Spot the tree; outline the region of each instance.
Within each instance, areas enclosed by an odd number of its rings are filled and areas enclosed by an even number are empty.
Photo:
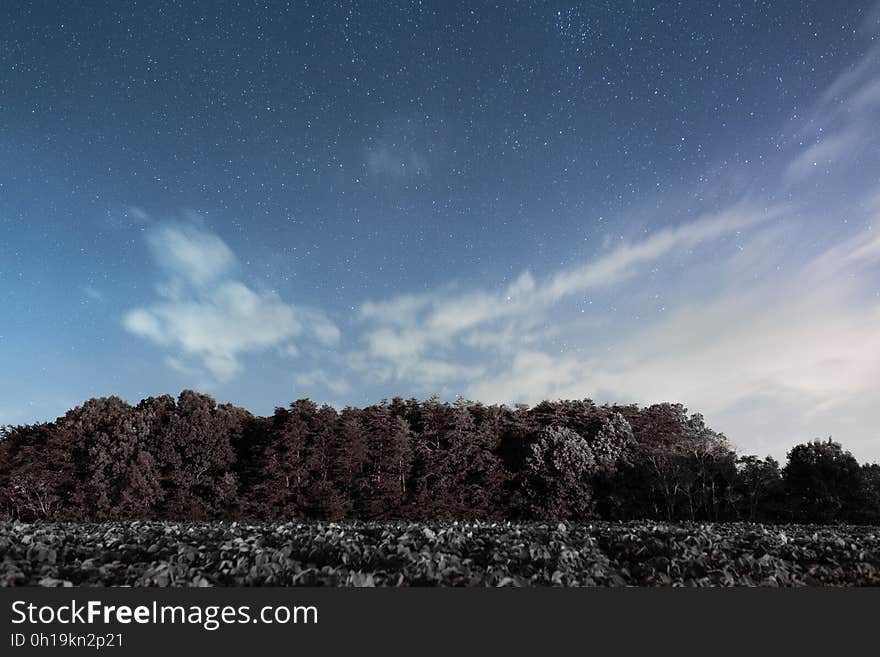
[[[859,499],[859,508],[855,515],[855,520],[868,524],[880,524],[880,464],[864,464],[861,468],[861,487]]]
[[[314,405],[307,407],[304,400],[291,404],[291,410],[280,408],[276,409],[270,425],[268,442],[262,455],[262,476],[257,488],[266,505],[266,511],[274,517],[302,519],[306,517],[306,496],[311,484],[306,456],[309,440],[309,416],[314,410]]]
[[[728,492],[735,480],[736,474],[735,460],[737,456],[724,435],[716,432],[707,427],[702,414],[694,414],[687,421],[683,437],[676,445],[684,460],[683,477],[681,488],[687,504],[687,513],[690,520],[702,519],[716,521],[721,519],[725,504],[729,498]]]
[[[633,487],[634,480],[631,455],[636,445],[632,428],[629,422],[619,411],[610,409],[605,413],[598,431],[589,441],[590,446],[596,460],[596,472],[593,478],[593,492],[597,512],[601,517],[614,518],[627,517],[632,490],[639,490],[639,486]],[[626,476],[627,470],[630,476]]]
[[[420,517],[443,517],[448,514],[449,490],[449,478],[448,465],[450,441],[454,424],[453,416],[449,404],[442,402],[437,397],[433,397],[422,404],[417,405],[409,404],[408,420],[412,436],[412,465],[407,513]]]
[[[309,517],[322,519],[335,520],[345,517],[350,511],[350,503],[334,479],[337,461],[340,457],[339,444],[339,436],[337,432],[338,415],[335,409],[328,405],[324,405],[315,412],[310,413],[309,432],[309,439],[306,452],[306,467],[311,485],[305,496],[306,512]]]
[[[346,501],[342,512],[345,517],[366,517],[366,504],[370,484],[366,473],[369,454],[367,435],[361,419],[361,411],[347,406],[339,415],[337,422],[337,430],[338,440],[333,462],[333,479],[342,499]]]
[[[723,515],[730,488],[735,478],[735,453],[723,435],[709,429],[699,413],[688,417],[686,408],[679,404],[656,404],[637,413],[628,412],[635,440],[616,481],[623,482],[627,498],[620,512],[626,517],[660,517],[668,520],[683,519],[719,520]]]
[[[589,442],[592,451],[596,459],[597,469],[601,471],[612,471],[623,460],[634,445],[634,437],[632,427],[622,414],[616,411],[612,411],[602,421],[598,431]]]
[[[401,512],[407,498],[413,456],[410,441],[410,430],[407,421],[387,403],[366,407],[360,414],[362,425],[367,441],[367,456],[363,471],[368,486],[360,488],[366,498],[363,506],[366,517],[379,519],[396,518],[401,516]]]
[[[31,425],[9,426],[0,427],[0,502],[7,518],[25,521],[42,520],[53,520],[64,511],[65,474],[59,469],[54,447],[57,443],[56,433],[57,429],[53,422]]]
[[[669,519],[879,523],[880,519],[880,465],[860,465],[838,443],[816,441],[792,448],[784,470],[771,458],[737,457],[726,438],[679,404],[596,406],[591,400],[544,401],[533,408],[458,401],[395,399],[361,409],[336,410],[302,398],[264,418],[187,389],[176,399],[167,395],[145,399],[135,407],[116,397],[90,399],[52,423],[0,428],[0,513],[5,519],[50,520],[257,518],[262,520],[366,518],[457,519],[582,518],[596,514],[607,519],[660,518]]]
[[[70,496],[85,517],[92,520],[116,518],[148,518],[154,516],[163,498],[159,469],[154,456],[149,422],[141,411],[117,397],[90,399],[58,420],[58,439],[68,447],[71,456],[69,468],[76,485]]]
[[[782,490],[782,477],[778,462],[770,456],[760,459],[752,454],[738,458],[736,465],[737,469],[733,503],[737,510],[737,517],[752,522],[771,522],[779,519]]]
[[[415,437],[413,480],[408,513],[420,518],[472,519],[493,517],[497,514],[501,487],[504,481],[501,464],[497,454],[497,436],[486,426],[478,428],[468,402],[460,400],[453,406],[431,399],[422,413],[422,432]]]
[[[567,427],[552,426],[542,430],[530,447],[530,454],[526,460],[524,475],[522,481],[528,515],[537,518],[580,518],[586,516],[591,508],[592,491],[589,480],[596,470],[596,461],[590,446],[584,438]]]
[[[259,519],[272,517],[264,493],[264,457],[271,435],[272,418],[256,417],[247,414],[242,423],[242,429],[232,440],[235,457],[234,472],[238,485],[238,504],[234,515],[243,519]]]
[[[830,438],[826,441],[817,440],[796,446],[788,454],[788,460],[782,474],[790,518],[796,522],[819,523],[844,522],[857,519],[861,492],[861,469],[855,458]]]
[[[155,458],[162,475],[162,487],[166,494],[161,508],[165,517],[175,519],[198,519],[222,515],[236,506],[238,485],[235,473],[235,451],[233,447],[244,427],[249,414],[230,405],[217,406],[212,397],[186,389],[179,396],[176,404],[170,403],[168,398],[160,398],[150,405]]]

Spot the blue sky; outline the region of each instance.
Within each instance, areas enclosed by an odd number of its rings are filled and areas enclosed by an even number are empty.
[[[832,435],[862,460],[880,460],[880,439],[873,416],[880,394],[880,10],[869,2],[722,3],[510,3],[251,3],[246,6],[159,2],[130,7],[117,3],[3,5],[0,23],[0,424],[52,419],[90,396],[117,394],[129,400],[194,387],[262,414],[304,395],[339,406],[367,404],[393,395],[506,402],[589,397],[601,402],[683,402],[745,451],[780,456],[795,442]]]

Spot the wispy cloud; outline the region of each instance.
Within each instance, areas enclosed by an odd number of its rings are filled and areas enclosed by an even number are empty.
[[[89,300],[101,303],[105,300],[104,294],[102,292],[91,285],[87,285],[82,288],[82,292]]]
[[[418,177],[430,175],[432,161],[436,163],[436,153],[434,142],[436,135],[437,125],[423,114],[390,116],[386,119],[365,148],[363,164],[367,174],[375,179],[401,184],[406,183]]]
[[[334,345],[340,338],[339,328],[319,310],[297,307],[282,300],[276,292],[251,288],[235,277],[239,264],[231,249],[219,236],[194,223],[169,223],[155,226],[148,234],[148,243],[161,274],[156,289],[159,300],[151,305],[130,309],[123,318],[126,330],[174,352],[166,362],[177,371],[190,374],[194,371],[194,362],[219,381],[229,380],[242,370],[241,355],[281,347],[289,356],[296,353],[294,340],[312,340],[324,345]]]
[[[410,177],[427,173],[428,169],[427,159],[419,152],[413,148],[394,144],[381,143],[366,149],[366,164],[369,172],[373,175],[387,175],[397,179],[405,179]]]
[[[816,174],[826,172],[836,165],[843,165],[855,161],[861,152],[875,144],[880,135],[877,125],[880,118],[880,81],[877,76],[880,71],[880,45],[874,45],[855,65],[839,76],[824,92],[797,127],[793,139],[797,146],[798,151],[791,159],[784,172],[784,179],[789,184],[801,182]]]
[[[796,180],[802,180],[819,170],[824,170],[838,162],[841,158],[850,153],[859,145],[862,139],[862,126],[855,125],[842,129],[838,133],[820,137],[791,161],[786,170],[786,176],[789,181]]]
[[[689,250],[771,219],[781,211],[777,208],[750,208],[738,206],[728,211],[709,216],[672,228],[661,230],[640,241],[618,245],[593,262],[558,272],[539,282],[527,270],[501,291],[471,290],[456,294],[442,291],[420,295],[406,295],[383,301],[366,302],[360,309],[360,316],[369,326],[364,335],[365,349],[369,356],[391,363],[398,377],[419,375],[426,380],[433,376],[437,382],[481,374],[487,368],[481,363],[454,364],[443,357],[463,346],[479,348],[526,340],[533,334],[529,330],[551,307],[566,299],[593,289],[607,287],[633,276],[645,265],[672,254]]]

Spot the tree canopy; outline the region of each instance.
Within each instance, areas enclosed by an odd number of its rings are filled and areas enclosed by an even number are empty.
[[[117,397],[91,399],[50,423],[3,427],[0,433],[0,516],[20,520],[189,519],[523,519],[641,519],[826,523],[880,521],[880,465],[859,463],[836,442],[818,440],[793,447],[783,468],[772,457],[738,456],[724,435],[709,429],[702,416],[673,403],[645,407],[596,404],[589,400],[546,401],[533,407],[397,398],[362,408],[333,409],[302,398],[264,418],[187,389],[177,396],[150,397],[133,406]]]

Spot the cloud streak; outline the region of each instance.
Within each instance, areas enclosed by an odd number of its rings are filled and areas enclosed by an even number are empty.
[[[848,71],[840,75],[821,96],[806,118],[800,125],[794,135],[800,150],[790,161],[784,170],[784,180],[790,184],[802,182],[816,174],[826,172],[836,165],[840,168],[856,160],[861,153],[880,137],[877,125],[880,114],[880,81],[877,77],[880,66],[880,44],[869,49],[866,55]]]
[[[567,298],[598,288],[606,288],[635,275],[642,266],[672,254],[688,250],[770,220],[781,212],[778,208],[750,208],[738,206],[728,211],[703,217],[677,227],[661,230],[643,240],[617,246],[593,262],[558,272],[540,283],[527,270],[500,292],[473,290],[454,295],[441,292],[401,296],[382,301],[367,302],[360,308],[360,317],[371,326],[365,333],[366,352],[370,356],[393,363],[400,378],[411,372],[425,370],[444,375],[444,380],[482,371],[482,367],[471,365],[437,367],[436,356],[425,356],[430,352],[441,354],[463,344],[474,347],[509,341],[517,335],[527,335],[530,324],[550,308]]]

